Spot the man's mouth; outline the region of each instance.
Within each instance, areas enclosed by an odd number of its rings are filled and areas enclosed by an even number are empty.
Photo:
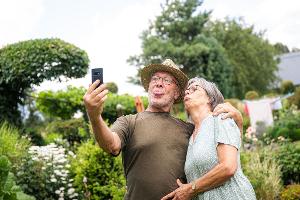
[[[160,97],[164,95],[165,93],[162,91],[154,91],[153,93],[155,97]]]

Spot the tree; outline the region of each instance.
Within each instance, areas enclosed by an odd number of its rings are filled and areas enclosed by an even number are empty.
[[[113,93],[117,94],[118,92],[118,87],[116,83],[112,82],[108,82],[107,84],[106,82],[107,89],[112,93]]]
[[[22,105],[26,96],[26,89],[30,88],[34,85],[38,85],[45,80],[52,80],[57,79],[61,80],[62,77],[71,78],[79,78],[84,76],[87,72],[89,60],[86,52],[71,44],[65,42],[59,39],[38,39],[34,40],[30,40],[8,45],[0,49],[0,99],[1,103],[0,108],[0,121],[4,120],[4,119],[15,124],[21,125],[20,114],[18,110],[18,105]]]
[[[268,90],[277,79],[276,74],[275,74],[278,69],[275,57],[276,52],[273,46],[268,41],[263,38],[263,32],[258,33],[254,32],[254,27],[247,25],[242,19],[234,20],[227,19],[224,21],[218,21],[210,22],[207,27],[207,34],[216,38],[222,45],[225,49],[228,57],[233,68],[234,73],[232,73],[233,83],[233,87],[235,95],[242,99],[247,91],[254,90],[262,94]]]
[[[52,90],[44,91],[40,92],[37,96],[36,103],[37,109],[50,118],[57,118],[65,120],[70,119],[73,117],[76,112],[80,111],[84,114],[85,114],[85,110],[82,99],[86,91],[85,87],[81,87],[77,88],[72,86],[68,86],[66,90],[50,91]]]
[[[277,55],[288,53],[290,52],[289,48],[285,45],[281,43],[276,43],[274,46],[275,50]]]
[[[161,63],[165,58],[169,58],[173,59],[175,63],[182,65],[182,71],[190,77],[199,76],[203,77],[218,84],[218,85],[226,98],[232,94],[232,83],[231,81],[232,69],[222,47],[215,38],[203,34],[203,32],[205,25],[209,19],[210,12],[198,12],[203,1],[195,0],[187,0],[185,1],[177,0],[166,1],[166,3],[162,8],[162,13],[151,24],[148,29],[143,32],[141,37],[142,41],[142,54],[130,57],[128,61],[131,65],[135,65],[138,69],[138,74],[134,77],[130,77],[129,81],[135,83],[140,84],[139,78],[141,66],[152,63]]]

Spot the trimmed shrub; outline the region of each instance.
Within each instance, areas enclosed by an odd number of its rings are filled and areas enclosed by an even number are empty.
[[[282,192],[280,196],[280,199],[283,200],[299,200],[300,198],[300,185],[298,184],[294,184],[296,185],[288,185]]]
[[[292,81],[288,80],[285,80],[281,82],[280,90],[282,94],[285,94],[293,92],[295,89],[295,87]]]
[[[247,100],[251,100],[258,99],[259,98],[259,94],[255,91],[248,91],[245,95],[245,99]]]
[[[296,87],[294,95],[288,98],[288,102],[293,105],[296,105],[299,110],[300,108],[300,87]]]
[[[105,200],[110,199],[119,200],[123,199],[125,192],[125,179],[123,174],[123,170],[120,157],[113,157],[102,150],[99,146],[95,145],[93,141],[89,141],[82,144],[78,149],[76,159],[73,159],[71,164],[72,168],[72,172],[75,173],[74,183],[78,191],[84,191],[86,199],[97,200]]]

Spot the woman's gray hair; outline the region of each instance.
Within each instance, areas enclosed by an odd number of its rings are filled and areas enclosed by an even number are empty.
[[[196,77],[194,78],[193,78],[188,81],[187,88],[192,84],[196,83],[198,85],[205,90],[210,100],[211,110],[215,110],[213,109],[219,104],[224,102],[224,98],[222,94],[219,90],[215,83],[207,81],[207,80],[203,78]]]

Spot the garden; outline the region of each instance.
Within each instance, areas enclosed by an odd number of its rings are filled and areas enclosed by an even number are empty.
[[[87,53],[74,45],[57,38],[50,39],[36,39],[18,42],[0,48],[0,200],[76,200],[80,199],[95,200],[123,199],[126,189],[126,183],[123,170],[121,156],[113,157],[102,150],[95,141],[82,99],[87,88],[71,86],[61,90],[46,90],[37,92],[34,88],[45,81],[61,81],[85,77],[89,69],[89,59]],[[263,34],[254,31],[254,27],[241,20],[212,20],[209,12],[198,12],[202,2],[194,0],[182,1],[175,0],[165,4],[162,12],[141,35],[142,45],[142,53],[128,58],[127,63],[137,67],[136,74],[128,78],[131,83],[140,84],[139,74],[141,66],[151,63],[158,63],[164,58],[174,58],[175,63],[183,64],[182,70],[190,78],[199,76],[215,82],[227,100],[243,114],[243,126],[241,158],[242,169],[252,184],[258,200],[271,200],[275,199],[290,200],[300,199],[300,87],[289,81],[283,81],[280,86],[276,85],[278,68],[276,56],[290,51],[284,44],[279,43],[272,45],[264,38]],[[273,112],[274,123],[269,128],[261,125],[256,129],[251,126],[250,119],[244,109],[244,99],[253,100],[271,97],[284,96],[290,93],[294,94],[282,100],[282,108]],[[136,113],[135,97],[128,94],[118,94],[118,86],[112,82],[107,84],[110,92],[104,106],[103,117],[109,127],[119,116]],[[187,120],[183,105],[179,104],[173,107],[171,114],[183,120]],[[148,107],[147,97],[141,97],[144,107]]]

